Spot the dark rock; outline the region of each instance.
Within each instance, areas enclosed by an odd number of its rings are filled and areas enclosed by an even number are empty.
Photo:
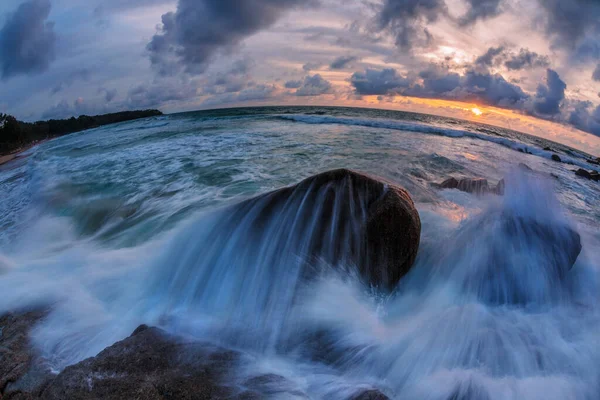
[[[505,191],[505,180],[503,179],[501,179],[496,186],[493,191],[494,193],[501,196],[504,195]]]
[[[54,376],[36,351],[32,349],[29,338],[29,332],[36,323],[46,315],[46,311],[32,311],[19,314],[6,314],[0,318],[0,398],[4,400],[21,397],[25,399],[27,395],[37,396],[45,386]]]
[[[588,179],[592,179],[590,172],[589,172],[586,170],[580,168],[580,169],[577,170],[576,173],[577,176],[582,177]]]
[[[440,184],[440,187],[446,189],[454,189],[458,188],[459,182],[458,180],[452,177],[451,177]]]
[[[550,147],[546,147],[542,150],[549,151],[553,151]]]
[[[374,389],[370,389],[372,390],[367,390],[359,393],[350,398],[349,400],[389,400],[389,398],[385,395],[379,391]]]
[[[558,162],[562,162],[561,158],[556,154],[553,154],[551,158],[554,161]]]
[[[530,168],[527,164],[521,163],[519,163],[518,166],[521,170],[522,169],[526,171],[533,171],[531,167]]]
[[[480,300],[492,304],[519,304],[552,302],[556,297],[558,290],[575,263],[582,249],[580,235],[570,227],[560,222],[540,220],[507,211],[496,211],[483,214],[466,223],[447,246],[440,256],[445,265],[461,265],[460,278],[464,292],[477,296]],[[536,290],[531,290],[534,281]],[[473,248],[477,249],[474,255]]]
[[[596,181],[596,182],[600,181],[600,173],[597,172],[599,171],[591,171],[590,174],[590,179]]]
[[[229,207],[214,215],[211,224],[206,229],[209,246],[215,249],[233,247],[244,256],[236,259],[235,270],[251,272],[257,264],[264,265],[263,256],[271,260],[266,267],[271,276],[284,272],[292,265],[299,265],[300,272],[306,279],[313,279],[331,267],[344,270],[350,268],[357,269],[361,277],[372,285],[390,289],[409,271],[416,257],[419,245],[421,225],[419,215],[408,192],[402,188],[386,181],[346,169],[338,169],[313,176],[295,185],[264,194]],[[166,277],[175,289],[203,293],[202,283],[191,288],[185,274],[178,274],[175,269],[172,275]],[[213,251],[202,259],[202,269],[218,264],[222,251]]]
[[[487,180],[483,178],[466,178],[459,181],[458,189],[464,192],[480,195],[486,194],[490,192],[489,184]]]
[[[198,342],[192,342],[170,336],[160,329],[144,327],[136,329],[136,334],[107,348],[95,357],[85,360],[62,371],[43,392],[41,397],[48,400],[77,399],[138,399],[142,400],[185,399],[246,399],[265,398],[275,394],[290,398],[294,397],[301,398],[306,396],[289,381],[279,375],[263,375],[246,381],[249,391],[231,384],[231,374],[247,357],[241,353]]]

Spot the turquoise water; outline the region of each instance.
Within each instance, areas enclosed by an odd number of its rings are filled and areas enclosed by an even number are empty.
[[[256,368],[283,372],[313,398],[340,398],[365,385],[377,387],[393,398],[594,399],[600,391],[599,294],[600,184],[574,177],[579,165],[591,169],[585,154],[545,140],[494,127],[432,116],[379,110],[314,107],[275,107],[197,112],[165,116],[108,126],[55,139],[32,149],[27,157],[0,167],[0,287],[0,311],[52,303],[54,312],[35,330],[34,339],[57,371],[94,354],[130,333],[144,322],[252,352],[263,361]],[[242,238],[216,249],[206,227],[219,227],[223,206],[287,185],[326,170],[344,167],[386,178],[406,188],[414,199],[423,223],[421,247],[416,265],[395,293],[380,293],[354,278],[334,276],[303,289],[282,312],[265,313],[263,308],[251,306],[250,295],[270,299],[275,311],[288,287],[297,283],[289,274],[267,276],[249,283],[248,270],[260,272],[264,265],[245,265],[242,272],[237,262],[245,244]],[[566,281],[549,287],[540,284],[545,272],[538,254],[523,252],[505,257],[503,269],[522,277],[522,287],[531,288],[531,305],[491,305],[471,293],[471,286],[484,287],[480,271],[496,274],[485,254],[492,249],[514,246],[514,238],[501,236],[485,216],[520,215],[555,227],[570,226],[581,234],[583,251]],[[505,177],[509,184],[506,197],[476,196],[452,190],[441,191],[430,185],[450,177],[485,177],[493,184]],[[316,363],[294,336],[324,329],[331,332],[337,359],[333,364]],[[199,278],[208,267],[223,273],[202,279],[203,296],[195,297],[169,289],[177,273]],[[293,270],[290,259],[269,259],[271,269]],[[222,253],[215,265],[206,265],[208,251]],[[538,173],[528,174],[516,166],[525,163]],[[568,163],[551,161],[554,152]]]

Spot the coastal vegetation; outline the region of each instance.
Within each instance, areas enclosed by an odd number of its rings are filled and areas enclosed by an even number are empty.
[[[49,139],[68,134],[105,125],[137,119],[162,115],[162,111],[151,109],[147,110],[127,111],[102,115],[92,116],[82,115],[76,118],[72,117],[68,119],[41,121],[31,123],[19,121],[13,116],[5,114],[0,114],[0,154],[6,154],[35,143],[39,141]]]

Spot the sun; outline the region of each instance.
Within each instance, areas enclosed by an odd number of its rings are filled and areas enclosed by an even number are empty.
[[[479,108],[475,107],[470,110],[477,116],[481,116],[483,113]]]

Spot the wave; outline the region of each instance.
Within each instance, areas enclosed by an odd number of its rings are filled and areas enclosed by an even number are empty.
[[[496,133],[496,136],[472,132],[472,131],[435,126],[430,124],[398,121],[386,119],[340,117],[313,115],[295,114],[297,115],[276,115],[278,119],[308,124],[335,124],[357,126],[381,129],[386,129],[429,134],[449,137],[454,138],[461,138],[466,137],[495,143],[513,150],[531,154],[551,160],[555,152],[544,150],[536,146],[530,145],[503,137]],[[583,156],[578,157],[568,154],[562,153],[561,158],[565,163],[575,165],[587,169],[600,169],[586,162]]]
[[[510,177],[505,198],[487,197],[485,207],[458,225],[446,224],[443,215],[424,214],[423,244],[416,263],[393,294],[369,286],[355,273],[360,266],[346,262],[356,240],[353,219],[323,232],[321,221],[325,192],[311,198],[303,191],[294,194],[279,208],[264,214],[271,201],[266,197],[208,213],[157,240],[133,248],[110,250],[80,237],[58,217],[39,222],[29,239],[45,238],[55,250],[70,244],[52,256],[21,253],[3,263],[8,266],[0,276],[4,308],[53,305],[49,316],[33,331],[33,340],[58,370],[97,353],[107,346],[129,335],[141,322],[252,352],[264,360],[285,359],[288,370],[277,372],[297,382],[316,398],[342,398],[349,388],[374,383],[392,397],[439,399],[595,398],[600,389],[600,349],[597,345],[597,333],[600,327],[598,271],[590,262],[597,254],[581,255],[572,269],[564,255],[574,245],[574,227],[553,196],[551,188],[529,176]],[[320,245],[325,256],[316,260],[307,257],[313,245]],[[335,222],[348,209],[334,208],[328,211]],[[326,268],[306,279],[307,266]],[[325,239],[343,237],[342,248]],[[538,225],[545,229],[529,229]]]

